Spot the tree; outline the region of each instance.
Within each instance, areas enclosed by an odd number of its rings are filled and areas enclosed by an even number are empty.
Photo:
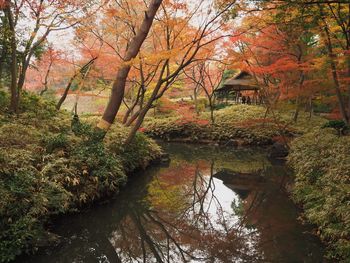
[[[163,0],[152,0],[145,14],[141,25],[139,29],[133,38],[128,45],[124,59],[124,63],[118,70],[116,78],[112,89],[112,93],[102,118],[97,126],[99,128],[105,131],[107,131],[114,120],[122,103],[124,97],[125,85],[127,77],[131,68],[131,61],[136,57],[140,50],[141,46],[146,38],[151,27],[155,16]]]
[[[65,30],[75,25],[86,16],[94,12],[98,7],[93,2],[87,1],[69,1],[47,0],[25,0],[21,1],[5,0],[3,2],[4,7],[0,10],[6,15],[9,33],[11,58],[11,83],[10,87],[11,95],[11,101],[10,110],[17,113],[20,96],[25,80],[28,67],[29,68],[32,58],[40,56],[44,49],[49,34],[55,31],[60,31]]]
[[[140,127],[147,113],[154,103],[159,99],[170,89],[173,84],[177,82],[183,73],[183,70],[194,62],[202,59],[207,56],[208,51],[212,49],[216,42],[228,36],[227,33],[221,30],[223,26],[223,22],[220,18],[222,14],[228,10],[230,6],[226,6],[222,11],[216,12],[206,10],[207,13],[212,15],[207,16],[199,27],[195,27],[191,26],[191,19],[199,15],[198,11],[203,2],[200,2],[196,8],[187,12],[185,17],[181,19],[173,17],[178,13],[178,6],[172,6],[168,9],[164,8],[160,18],[160,23],[155,24],[155,28],[152,37],[153,44],[149,46],[155,48],[151,54],[152,60],[148,55],[148,60],[154,69],[153,72],[157,72],[149,98],[142,108],[134,114],[128,124],[135,121],[127,139],[124,144],[130,143],[133,139],[137,131]],[[179,7],[185,9],[185,5]],[[158,56],[153,55],[158,53]]]
[[[250,18],[250,25],[259,24],[258,31],[262,32],[273,25],[278,30],[276,35],[281,35],[287,41],[273,41],[281,47],[279,51],[265,46],[263,48],[276,56],[278,52],[286,57],[293,55],[297,60],[293,62],[295,66],[290,68],[283,74],[277,77],[278,82],[274,84],[270,81],[271,85],[278,86],[279,91],[289,91],[290,95],[294,93],[296,108],[294,119],[297,119],[299,109],[302,104],[312,105],[312,98],[316,93],[325,92],[330,96],[335,96],[342,119],[348,123],[350,111],[350,57],[349,53],[350,25],[348,18],[350,14],[349,2],[345,1],[285,1],[255,1],[255,4],[250,6],[241,4],[241,12],[246,12]],[[261,52],[267,54],[261,47],[253,51],[255,58],[261,59]],[[326,88],[324,83],[328,83],[328,76],[334,81]],[[296,77],[295,88],[291,89],[291,80]],[[274,65],[271,60],[261,66]],[[325,90],[317,89],[317,85]],[[288,61],[289,66],[293,65]]]
[[[215,106],[215,92],[221,85],[223,81],[224,75],[226,68],[223,63],[217,62],[213,62],[209,60],[208,61],[204,61],[197,64],[190,68],[188,73],[185,72],[186,76],[203,90],[208,100],[210,112],[210,115],[212,126],[215,122],[214,114]]]
[[[75,80],[79,77],[80,77],[79,83],[82,83],[85,79],[87,76],[89,72],[91,67],[95,61],[98,57],[93,57],[87,62],[81,66],[79,70],[75,72],[73,76],[69,79],[68,83],[60,99],[56,105],[56,109],[59,110],[64,102],[69,92],[74,81]]]

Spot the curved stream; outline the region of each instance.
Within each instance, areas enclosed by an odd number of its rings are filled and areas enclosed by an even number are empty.
[[[55,247],[50,247],[41,251],[37,255],[20,260],[23,262],[44,263],[67,262],[85,263],[100,262],[255,262],[322,262],[323,250],[322,245],[316,237],[310,234],[310,227],[301,225],[297,220],[298,211],[286,193],[286,188],[290,187],[291,179],[285,166],[268,160],[263,150],[255,149],[233,149],[204,146],[193,146],[181,144],[168,144],[163,146],[170,155],[171,160],[169,164],[150,168],[133,176],[128,186],[111,203],[98,206],[80,214],[65,216],[54,222],[55,227],[52,231],[61,236],[63,241]]]

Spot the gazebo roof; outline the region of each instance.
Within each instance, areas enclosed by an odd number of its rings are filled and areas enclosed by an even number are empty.
[[[216,92],[233,91],[257,90],[260,90],[251,74],[245,71],[242,71],[236,75],[232,78],[226,81],[223,85],[223,86],[216,90]]]

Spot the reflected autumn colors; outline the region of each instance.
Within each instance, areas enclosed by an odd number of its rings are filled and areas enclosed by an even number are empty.
[[[127,187],[112,203],[94,208],[85,213],[59,219],[54,224],[60,226],[52,231],[62,237],[62,242],[58,245],[39,252],[39,254],[29,259],[21,259],[21,262],[322,262],[323,251],[320,242],[313,235],[309,234],[310,228],[301,225],[297,220],[297,210],[286,194],[286,189],[291,183],[286,167],[282,164],[272,164],[261,149],[224,149],[206,146],[189,146],[181,144],[163,145],[171,158],[170,164],[165,167],[154,167],[135,175]]]

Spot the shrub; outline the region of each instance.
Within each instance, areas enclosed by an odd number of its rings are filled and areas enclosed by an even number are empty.
[[[32,152],[27,150],[19,149],[9,149],[0,152],[0,193],[1,197],[0,206],[0,262],[12,260],[23,251],[28,251],[36,243],[43,238],[44,233],[43,228],[43,218],[50,213],[64,212],[68,207],[70,195],[63,187],[56,183],[49,180],[41,175],[32,156]]]
[[[336,130],[337,130],[339,136],[342,135],[344,135],[344,132],[349,129],[349,127],[344,121],[340,120],[331,120],[322,126],[322,128],[332,128]]]
[[[9,97],[8,93],[7,93],[4,91],[0,90],[0,111],[5,111],[7,109],[9,102]]]
[[[350,214],[349,210],[350,198],[350,137],[347,136],[339,137],[329,129],[323,129],[315,131],[293,141],[289,158],[289,162],[295,170],[296,178],[294,192],[294,196],[297,201],[303,204],[306,218],[312,223],[318,225],[320,236],[328,243],[330,248],[328,257],[346,260],[350,257]]]
[[[214,141],[226,143],[232,140],[239,140],[241,144],[254,144],[258,145],[271,144],[273,137],[282,135],[277,126],[268,119],[261,121],[257,112],[264,116],[264,111],[262,107],[258,107],[242,105],[242,107],[234,106],[217,112],[216,115],[217,122],[213,125],[209,125],[209,113],[204,113],[198,118],[174,117],[164,118],[160,120],[156,119],[147,119],[143,127],[146,134],[152,137],[168,140],[179,139],[186,139],[190,141]]]
[[[103,142],[101,133],[94,130],[95,118],[89,118],[82,123],[77,117],[72,121],[69,114],[62,112],[57,112],[52,103],[31,94],[24,94],[21,102],[21,113],[17,116],[8,115],[0,111],[0,193],[1,197],[0,204],[0,262],[7,262],[14,259],[18,254],[31,251],[40,243],[46,242],[48,236],[44,226],[51,215],[78,209],[82,205],[90,203],[104,196],[115,194],[126,181],[126,173],[138,167],[143,167],[160,154],[160,148],[143,134],[138,134],[130,148],[123,149],[123,140],[129,131],[116,126]],[[1,108],[1,95],[0,91],[0,110]]]

